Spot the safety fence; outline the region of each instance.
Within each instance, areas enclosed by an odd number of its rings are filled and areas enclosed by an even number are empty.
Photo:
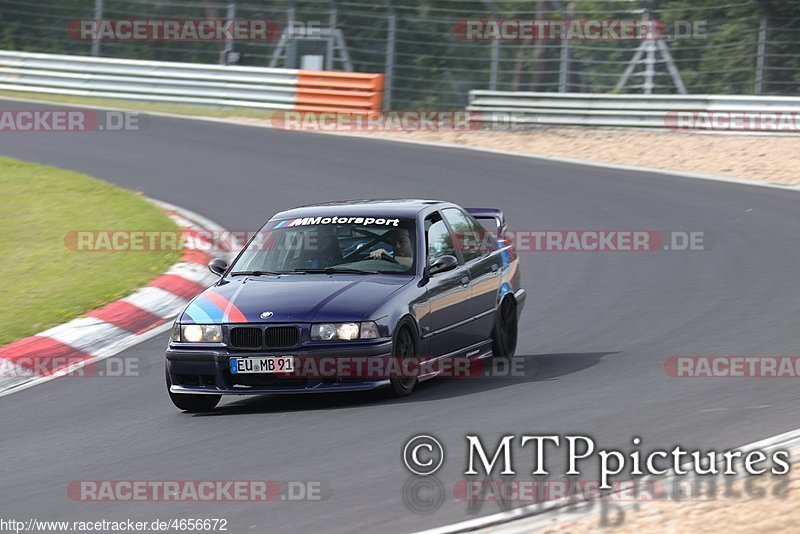
[[[800,13],[797,0],[601,0],[374,0],[5,0],[0,0],[0,47],[20,51],[133,59],[296,69],[311,68],[385,74],[384,109],[461,110],[467,105],[469,90],[602,93],[799,95],[800,91]],[[215,40],[78,38],[69,30],[77,21],[125,21],[224,20],[271,21],[276,32],[268,39]],[[481,32],[472,38],[460,31],[471,23],[505,21],[520,27],[530,21],[609,23],[646,18],[664,26],[664,39],[646,40],[615,38],[541,38]],[[310,55],[317,61],[313,65],[305,61]]]
[[[474,90],[469,93],[468,112],[479,112],[483,121],[508,123],[523,126],[577,126],[658,128],[724,131],[752,131],[794,133],[800,132],[800,97],[733,95],[653,95],[521,92]]]
[[[0,89],[5,90],[187,104],[281,110],[360,113],[381,110],[384,74],[211,65],[192,63],[166,62],[0,51]]]

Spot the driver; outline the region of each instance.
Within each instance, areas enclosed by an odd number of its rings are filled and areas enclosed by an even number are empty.
[[[384,249],[380,248],[375,250],[370,253],[371,259],[381,259],[382,255],[390,256],[401,265],[407,268],[411,267],[413,263],[413,249],[409,231],[405,229],[400,228],[392,230],[383,236],[383,240],[394,248],[391,255]]]

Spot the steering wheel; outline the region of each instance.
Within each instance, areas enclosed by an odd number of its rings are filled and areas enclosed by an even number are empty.
[[[382,253],[378,259],[385,261],[388,261],[395,264],[400,265],[400,263],[394,257],[387,254],[388,253]]]
[[[346,261],[355,256],[368,256],[369,254],[368,249],[379,241],[374,239],[370,241],[363,243],[356,247],[356,249],[344,255],[342,259]]]

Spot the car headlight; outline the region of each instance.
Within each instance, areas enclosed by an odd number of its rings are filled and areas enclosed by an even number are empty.
[[[360,336],[361,339],[374,339],[379,337],[378,325],[374,322],[370,321],[361,323]]]
[[[178,341],[192,343],[218,343],[223,341],[221,325],[206,325],[190,324],[190,325],[180,325],[180,339],[175,340],[173,335],[173,340]]]
[[[324,341],[339,340],[368,339],[373,339],[379,337],[377,325],[373,322],[364,322],[360,323],[331,323],[313,324],[311,328],[311,339]]]

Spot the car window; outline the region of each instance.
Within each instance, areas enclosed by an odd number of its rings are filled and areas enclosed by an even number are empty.
[[[290,272],[325,269],[354,270],[398,274],[414,273],[415,220],[351,216],[329,217],[319,216],[270,221],[255,237],[232,267],[232,272]]]
[[[445,255],[456,255],[449,230],[443,220],[437,214],[428,217],[425,221],[427,247],[428,255],[428,265],[430,265],[438,258]]]
[[[490,245],[488,240],[484,239],[486,232],[481,226],[476,223],[459,209],[453,208],[448,208],[441,211],[444,217],[452,228],[455,235],[455,243],[461,250],[465,263],[481,256],[490,251]]]

